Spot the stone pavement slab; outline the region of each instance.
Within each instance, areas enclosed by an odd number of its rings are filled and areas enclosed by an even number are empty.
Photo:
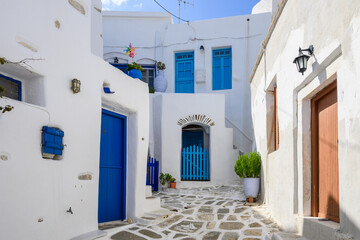
[[[153,224],[143,225],[134,223],[120,227],[115,230],[108,230],[108,238],[101,238],[101,240],[110,239],[139,240],[164,239],[195,240],[225,240],[250,239],[248,240],[264,239],[268,235],[279,232],[279,228],[275,222],[271,219],[269,214],[264,206],[257,204],[248,204],[244,202],[245,198],[242,192],[242,188],[238,186],[214,186],[216,187],[177,189],[169,189],[164,192],[159,192],[152,195],[161,198],[161,206],[173,212],[173,215],[157,224]]]

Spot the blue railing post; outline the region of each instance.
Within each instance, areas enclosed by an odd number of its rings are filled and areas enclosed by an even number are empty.
[[[158,162],[155,158],[149,157],[147,163],[147,170],[146,181],[146,185],[151,185],[153,191],[158,191],[159,175],[159,160]]]
[[[158,191],[159,181],[159,161],[155,161],[157,160],[155,159],[154,175],[154,191]]]

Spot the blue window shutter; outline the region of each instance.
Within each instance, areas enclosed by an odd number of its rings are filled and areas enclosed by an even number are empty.
[[[232,61],[231,48],[228,48],[224,49],[219,49],[213,50],[213,77],[212,75],[213,81],[213,90],[233,89],[232,88]]]
[[[46,126],[44,126],[43,129],[43,153],[53,155],[62,155],[62,151],[64,147],[63,144],[63,139],[64,133],[63,131],[59,129]]]

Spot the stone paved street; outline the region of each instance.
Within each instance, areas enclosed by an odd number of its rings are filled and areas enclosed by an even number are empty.
[[[170,210],[175,213],[165,220],[155,224],[142,225],[134,223],[111,229],[107,229],[108,235],[106,239],[140,240],[151,239],[172,239],[193,240],[197,239],[210,240],[234,240],[239,239],[248,240],[265,239],[265,236],[279,231],[278,226],[268,218],[269,214],[267,213],[266,208],[257,204],[251,204],[245,203],[241,187],[220,186],[216,187],[210,187],[187,189],[170,189],[153,195],[161,198],[162,207]]]

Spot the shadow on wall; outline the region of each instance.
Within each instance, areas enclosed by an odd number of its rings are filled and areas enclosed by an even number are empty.
[[[326,215],[328,217],[320,218],[304,218],[302,230],[302,235],[307,239],[318,239],[335,240],[339,239],[344,240],[350,240],[359,239],[360,233],[359,227],[339,208],[333,205],[338,205],[338,202],[331,196],[329,196],[325,204],[329,205]],[[335,222],[327,219],[329,218],[333,218],[334,208],[337,211],[340,217],[341,225],[344,226],[339,229],[339,224]],[[355,234],[355,238],[350,233]]]

